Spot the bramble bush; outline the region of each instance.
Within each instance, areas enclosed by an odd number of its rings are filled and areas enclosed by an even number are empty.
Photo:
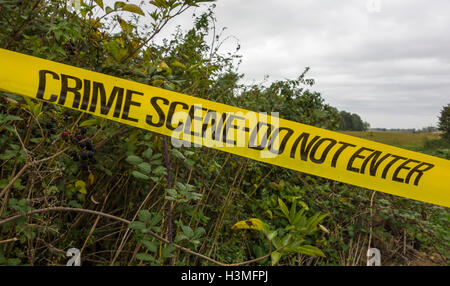
[[[380,248],[384,264],[414,264],[419,257],[435,264],[445,264],[449,256],[448,211],[444,208],[371,191],[258,162],[210,149],[188,147],[172,148],[167,137],[75,111],[0,91],[0,265],[63,265],[67,262],[66,250],[73,247],[80,249],[83,265],[221,265],[229,264],[280,265],[365,265],[367,246]],[[280,113],[280,117],[336,131],[340,122],[338,111],[325,103],[321,95],[311,90],[315,81],[306,78],[308,67],[294,80],[277,81],[267,85],[241,85],[239,43],[234,53],[221,53],[220,46],[228,37],[217,26],[212,0],[152,0],[144,8],[116,0],[113,7],[106,7],[101,0],[83,1],[80,12],[67,9],[67,0],[40,0],[26,1],[0,1],[0,47],[143,83],[256,111]],[[187,31],[177,28],[171,37],[157,44],[155,40],[170,20],[198,5],[207,6],[206,12],[194,16],[194,27]]]

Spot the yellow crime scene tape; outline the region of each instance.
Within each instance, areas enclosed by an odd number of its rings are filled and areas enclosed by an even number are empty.
[[[443,159],[311,126],[279,118],[269,114],[257,113],[236,107],[207,100],[75,67],[6,50],[0,48],[0,90],[45,101],[165,135],[170,136],[173,144],[193,144],[212,148],[267,163],[322,177],[382,192],[448,207],[450,206],[450,161]]]

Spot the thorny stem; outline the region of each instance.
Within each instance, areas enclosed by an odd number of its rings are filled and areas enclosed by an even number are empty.
[[[172,187],[172,183],[171,168],[170,159],[168,149],[167,137],[163,135],[162,137],[163,143],[163,154],[165,166],[167,170],[167,189],[170,189]],[[173,221],[172,202],[168,201],[166,206],[168,215],[167,216],[167,233],[168,239],[170,243],[173,243]],[[172,257],[170,260],[170,265],[174,265],[173,264],[174,261]]]
[[[8,185],[4,187],[2,191],[0,193],[0,198],[3,196],[14,183],[28,168],[34,165],[39,164],[44,162],[55,158],[65,152],[72,147],[70,146],[56,153],[49,157],[34,161],[28,162],[24,165],[20,171],[14,176],[8,184]]]
[[[189,6],[182,5],[178,11],[173,15],[169,15],[166,19],[157,26],[152,34],[139,45],[134,49],[126,56],[120,60],[120,64],[125,62],[137,52],[140,50],[150,42],[166,25],[171,19],[181,14],[189,8],[191,7]]]

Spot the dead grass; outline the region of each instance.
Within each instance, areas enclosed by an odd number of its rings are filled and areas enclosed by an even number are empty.
[[[440,139],[440,133],[434,132],[422,132],[418,133],[406,132],[393,132],[371,131],[339,131],[342,133],[353,136],[382,143],[402,147],[409,147],[421,149],[427,140]]]

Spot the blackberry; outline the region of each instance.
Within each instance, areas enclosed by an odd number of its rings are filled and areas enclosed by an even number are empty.
[[[93,157],[89,159],[90,162],[94,164],[98,161]]]
[[[69,41],[64,44],[66,45],[64,45],[67,50],[69,51],[70,55],[75,55],[75,45],[72,40],[71,38]]]
[[[80,133],[83,135],[85,135],[87,131],[87,129],[83,127],[81,128],[80,129]]]
[[[67,131],[64,131],[61,135],[62,138],[66,141],[67,141],[69,134]]]
[[[87,150],[92,151],[94,148],[92,144],[92,141],[91,140],[87,140],[85,141],[86,145],[85,145]]]
[[[69,154],[72,158],[74,161],[78,161],[79,157],[78,159],[78,154],[77,152],[73,150],[73,152],[72,150]]]
[[[80,148],[85,148],[86,146],[86,142],[84,141],[79,143]]]
[[[92,152],[88,152],[88,156],[90,159],[94,158],[94,152],[90,151]]]
[[[88,170],[88,166],[87,162],[82,162],[80,166],[82,170]]]
[[[72,114],[68,111],[65,111],[64,114],[64,116],[70,117],[71,115]]]
[[[87,160],[89,158],[88,153],[84,152],[83,151],[80,155],[81,159],[83,160]]]

